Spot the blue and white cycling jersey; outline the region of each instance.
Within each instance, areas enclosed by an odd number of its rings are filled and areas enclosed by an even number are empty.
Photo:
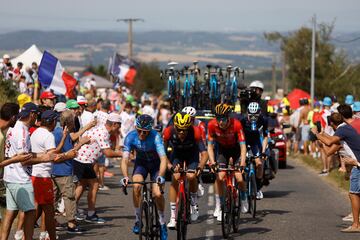
[[[124,141],[124,154],[123,152],[124,157],[128,157],[131,151],[134,150],[136,151],[136,163],[150,163],[154,161],[158,161],[160,157],[165,156],[165,150],[162,138],[158,132],[152,129],[147,137],[144,141],[140,140],[137,130],[132,130],[134,131],[129,132]]]

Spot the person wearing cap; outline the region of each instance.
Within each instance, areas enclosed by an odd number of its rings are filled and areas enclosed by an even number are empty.
[[[353,108],[353,118],[360,119],[360,101],[356,101],[355,103],[354,101]]]
[[[19,210],[25,213],[24,228],[24,233],[25,239],[32,239],[34,229],[35,217],[34,190],[30,176],[31,169],[29,165],[50,161],[54,159],[55,155],[49,153],[41,154],[32,153],[32,158],[24,162],[11,164],[5,167],[4,172],[4,181],[6,185],[6,199],[7,207],[6,214],[1,231],[1,239],[8,239],[11,227],[16,216]],[[30,140],[29,128],[34,125],[38,114],[38,107],[33,103],[26,103],[21,109],[21,111],[18,115],[18,119],[13,128],[9,129],[6,136],[5,153],[5,157],[9,158],[26,153],[30,153],[32,148]]]
[[[48,234],[51,239],[56,239],[56,234],[54,218],[55,218],[54,209],[54,188],[51,176],[52,167],[53,163],[50,161],[48,162],[35,164],[32,168],[32,180],[35,200],[37,204],[37,212],[44,212],[45,222],[45,227],[42,223],[40,235],[40,239],[43,239]],[[32,150],[33,152],[39,154],[44,153],[60,153],[61,150],[64,144],[65,139],[68,133],[67,128],[64,128],[63,132],[63,136],[59,144],[56,147],[54,135],[51,133],[55,128],[58,116],[57,112],[50,110],[46,110],[41,115],[41,125],[33,133],[30,138]]]
[[[25,94],[20,94],[17,98],[18,103],[21,109],[25,103],[27,103],[31,102],[31,97],[29,95]]]
[[[84,189],[89,185],[88,198],[88,209],[85,221],[96,223],[104,223],[105,221],[97,216],[95,207],[97,192],[99,187],[99,183],[97,179],[97,176],[94,170],[94,165],[97,159],[103,154],[110,158],[122,156],[122,151],[111,150],[110,137],[111,134],[118,134],[121,124],[121,118],[119,114],[115,113],[110,113],[106,121],[105,125],[90,129],[89,131],[85,132],[83,136],[90,138],[91,142],[84,145],[80,148],[73,164],[74,169],[74,173],[77,178],[79,183],[76,189],[76,200],[79,201]]]
[[[56,97],[52,92],[48,91],[45,91],[41,93],[40,97],[40,101],[41,105],[45,106],[48,110],[54,109],[53,108],[55,104],[55,101]]]
[[[323,130],[323,132],[331,136],[335,133],[329,122],[329,118],[330,118],[332,112],[331,111],[332,101],[330,97],[324,97],[323,102],[323,109],[321,112],[321,127]],[[327,156],[324,149],[323,145],[321,143],[319,144],[321,159],[323,164],[323,168],[321,172],[320,171],[320,176],[327,176],[329,173],[330,168],[331,156]]]
[[[345,104],[351,106],[351,108],[354,102],[354,96],[352,95],[347,95],[345,98]]]
[[[77,99],[77,103],[79,104],[81,113],[80,120],[81,126],[85,126],[86,125],[94,120],[94,117],[92,113],[86,110],[88,102],[86,98],[82,96],[78,96]]]

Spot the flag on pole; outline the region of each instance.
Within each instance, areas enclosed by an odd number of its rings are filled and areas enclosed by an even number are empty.
[[[58,59],[47,51],[45,51],[41,60],[39,68],[39,81],[45,88],[52,89],[54,92],[65,95],[69,97],[73,97],[73,90],[76,84],[76,79],[69,74],[65,72]]]
[[[111,69],[111,73],[114,77],[118,77],[118,81],[120,82],[124,82],[130,85],[133,85],[136,74],[136,68],[138,67],[138,63],[127,58],[117,53],[116,52],[110,62],[111,66],[108,68]]]

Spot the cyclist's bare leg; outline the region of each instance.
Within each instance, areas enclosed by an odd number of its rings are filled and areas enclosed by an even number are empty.
[[[6,213],[4,218],[2,222],[1,235],[1,240],[7,240],[9,236],[11,228],[12,225],[15,219],[18,214],[18,211],[6,210]]]
[[[165,217],[164,213],[165,207],[165,199],[163,194],[161,194],[160,186],[157,184],[153,184],[152,188],[153,194],[154,199],[157,207],[159,217],[159,221],[160,225],[166,224],[165,223]],[[161,187],[163,187],[162,185]]]
[[[135,212],[136,222],[140,221],[140,213],[141,215],[140,209],[141,197],[141,193],[142,185],[138,184],[134,184],[133,187],[133,203],[135,210]],[[144,180],[143,176],[139,174],[134,174],[136,175],[132,176],[132,181],[136,182],[140,182],[144,181]]]
[[[140,208],[141,197],[141,193],[142,185],[138,184],[134,184],[133,187],[133,203],[135,208]],[[143,175],[137,174],[132,177],[132,181],[136,182],[140,182],[144,181]]]
[[[256,158],[255,160],[256,166],[256,176],[258,179],[262,179],[263,175],[263,162],[260,158]]]
[[[187,179],[189,182],[189,187],[190,193],[197,193],[198,189],[198,181],[195,173],[187,173]]]
[[[235,177],[242,191],[246,191],[246,184],[241,173],[242,172],[235,172]]]
[[[176,201],[178,190],[178,179],[180,178],[180,174],[176,173],[173,174],[173,175],[171,184],[169,188],[169,201],[171,214],[170,218],[175,218],[176,216]]]
[[[223,196],[224,186],[224,182],[226,173],[224,172],[219,172],[217,175],[216,183],[217,185],[218,193],[220,197]]]

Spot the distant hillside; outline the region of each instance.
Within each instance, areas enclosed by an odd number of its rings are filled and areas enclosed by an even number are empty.
[[[268,44],[263,37],[263,33],[228,33],[206,32],[162,31],[152,31],[148,32],[134,32],[134,49],[135,57],[140,61],[148,62],[156,60],[162,67],[170,60],[179,62],[185,64],[198,59],[202,65],[208,62],[221,65],[231,64],[240,66],[244,68],[253,70],[270,68],[273,54],[279,52],[279,46],[275,44],[273,45]],[[81,32],[69,31],[20,31],[0,34],[0,54],[9,53],[14,57],[33,44],[35,44],[42,50],[46,49],[52,51],[62,62],[65,66],[78,67],[82,67],[88,65],[97,65],[102,64],[107,65],[109,57],[116,51],[124,55],[127,55],[127,32],[97,31]],[[350,61],[360,61],[360,41],[356,41],[349,43],[341,43],[338,41],[333,41],[339,50],[344,50],[350,57]],[[344,33],[334,35],[338,39],[345,40],[352,39],[359,36],[359,33]]]

